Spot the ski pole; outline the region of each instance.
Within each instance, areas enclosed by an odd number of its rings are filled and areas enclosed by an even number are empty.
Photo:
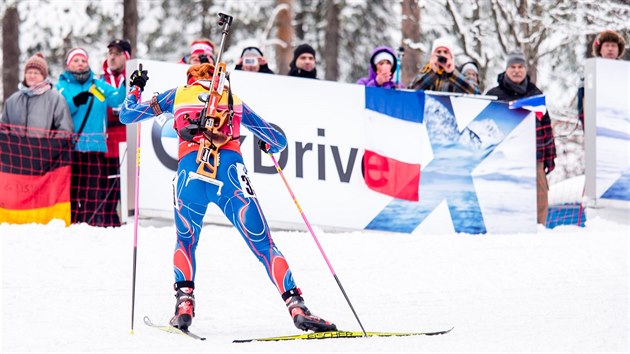
[[[368,337],[367,333],[364,328],[354,308],[341,283],[328,258],[315,234],[313,229],[305,214],[295,196],[282,170],[272,153],[268,153],[272,160],[278,173],[281,177],[294,202],[304,221],[316,244],[327,265],[347,302],[364,334],[364,337]]]
[[[134,334],[134,324],[135,302],[136,279],[137,249],[139,214],[139,188],[140,166],[140,152],[141,130],[141,125],[138,121],[136,128],[136,173],[135,180],[134,203],[134,228],[133,251],[132,289],[131,323],[131,334]],[[142,72],[142,65],[141,62],[138,67],[141,74]]]

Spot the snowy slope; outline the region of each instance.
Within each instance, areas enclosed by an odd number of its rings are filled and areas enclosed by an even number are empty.
[[[317,233],[364,326],[368,331],[408,331],[456,328],[447,336],[233,344],[232,339],[297,333],[277,292],[234,228],[206,225],[198,248],[197,313],[192,329],[209,338],[203,343],[151,329],[142,324],[142,316],[150,315],[155,322],[166,322],[173,311],[172,274],[173,228],[141,225],[139,235],[135,335],[130,335],[133,225],[107,229],[76,225],[66,228],[58,222],[47,225],[0,225],[2,244],[2,352],[162,353],[185,352],[293,353],[300,352],[507,352],[628,352],[628,226],[593,217],[585,228],[563,227],[531,234],[474,236],[468,235],[409,235],[366,232],[346,233]],[[360,329],[308,232],[274,232],[275,240],[287,258],[311,311],[336,323],[341,329]]]

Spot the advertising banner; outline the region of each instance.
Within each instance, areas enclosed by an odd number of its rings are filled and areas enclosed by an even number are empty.
[[[388,90],[334,82],[237,71],[230,73],[232,90],[258,114],[285,134],[288,142],[287,148],[276,156],[303,210],[314,225],[327,229],[354,230],[370,229],[410,233],[441,233],[532,232],[536,230],[535,131],[534,113],[521,109],[510,109],[507,104],[472,96],[452,96],[420,91]],[[177,136],[172,124],[172,116],[166,114],[142,123],[140,215],[156,215],[172,217],[172,195],[171,182],[177,166]],[[250,179],[271,227],[303,228],[303,221],[270,158],[256,147],[253,134],[243,128],[241,132],[241,148]],[[187,65],[142,60],[144,69],[148,70],[150,78],[142,99],[148,101],[153,93],[184,84]],[[217,206],[210,206],[207,221],[228,223]],[[128,73],[137,66],[137,60],[128,61]]]
[[[596,59],[587,59],[586,65],[585,88],[585,129],[586,187],[585,194],[599,204],[608,203],[628,209],[630,205],[630,63],[622,60]]]

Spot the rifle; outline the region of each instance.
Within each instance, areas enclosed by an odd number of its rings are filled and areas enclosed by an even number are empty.
[[[219,18],[218,25],[222,27],[222,34],[213,74],[208,93],[199,95],[199,99],[206,103],[200,114],[201,120],[199,126],[204,132],[202,137],[199,141],[199,147],[196,160],[199,165],[196,174],[190,173],[188,178],[195,178],[219,185],[219,194],[222,183],[216,180],[217,169],[219,164],[219,157],[218,152],[219,148],[226,144],[231,140],[232,116],[233,112],[229,110],[218,112],[218,108],[220,100],[223,94],[226,76],[226,64],[220,60],[224,49],[225,41],[232,23],[233,17],[222,13],[218,13]],[[227,117],[229,121],[230,134],[228,135],[218,130],[225,125]]]

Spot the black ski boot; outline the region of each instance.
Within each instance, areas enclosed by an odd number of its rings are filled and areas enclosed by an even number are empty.
[[[282,296],[293,319],[295,326],[299,329],[305,331],[321,332],[332,331],[337,331],[336,325],[317,316],[313,315],[305,305],[304,300],[301,295],[301,290],[297,288],[293,288],[293,289],[286,291]]]
[[[183,281],[175,283],[174,287],[176,291],[175,297],[176,297],[175,313],[174,317],[170,321],[170,325],[177,328],[184,330],[191,326],[194,315],[195,298],[193,293],[194,289],[194,282],[190,281]]]

